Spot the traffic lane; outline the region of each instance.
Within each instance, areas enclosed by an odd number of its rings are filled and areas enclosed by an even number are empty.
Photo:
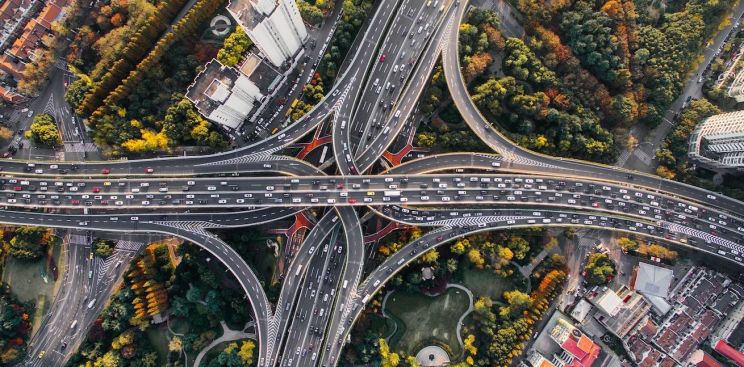
[[[589,217],[581,216],[574,211],[558,212],[554,210],[541,210],[530,208],[523,210],[506,211],[498,210],[494,211],[482,210],[432,210],[425,212],[396,207],[385,207],[379,214],[409,225],[424,226],[436,225],[440,226],[467,223],[464,227],[475,225],[486,227],[492,218],[497,218],[505,213],[511,213],[515,215],[530,215],[534,217],[545,216],[541,220],[533,219],[528,219],[528,224],[543,225],[575,225],[592,226],[623,231],[625,227],[632,233],[639,231],[658,237],[662,237],[668,242],[693,248],[703,248],[721,256],[740,263],[744,262],[741,256],[742,250],[741,246],[732,245],[731,236],[718,237],[692,227],[669,221],[657,221],[641,220],[611,213],[585,213]],[[404,214],[399,216],[396,210]]]
[[[413,35],[417,19],[419,23],[430,20],[423,2],[412,5],[409,0],[402,4],[390,30],[392,36],[387,38],[375,59],[380,60],[383,54],[386,60],[376,62],[367,80],[375,80],[371,87],[364,89],[359,105],[360,109],[356,112],[362,112],[362,118],[353,118],[349,132],[353,152],[358,153],[359,127],[363,128],[361,136],[366,134],[370,125],[366,123],[382,117],[388,107],[381,108],[386,94],[390,95],[390,101],[397,99],[400,92],[394,92],[395,88],[391,86],[403,83],[404,77],[399,78],[396,68],[397,62],[403,61],[400,71],[403,76],[408,75],[411,69],[406,67],[410,58],[417,59],[420,53],[421,41],[414,47],[405,47],[409,33]],[[380,93],[385,85],[385,93]]]
[[[331,344],[335,339],[335,330],[338,330],[338,325],[344,323],[343,311],[349,306],[352,296],[356,290],[357,285],[361,280],[364,262],[364,246],[363,235],[359,221],[356,212],[349,208],[339,208],[336,209],[344,227],[347,245],[345,267],[343,271],[343,275],[339,280],[339,285],[342,285],[338,291],[333,310],[328,331],[329,336],[326,340],[325,348],[321,352],[321,359],[327,362],[327,352],[330,352],[332,348]]]
[[[190,241],[210,252],[214,257],[222,262],[231,271],[243,288],[250,300],[256,319],[259,341],[268,339],[268,324],[271,313],[268,301],[258,280],[252,270],[232,248],[220,240],[214,237],[192,232],[187,228],[170,227],[163,225],[144,223],[136,223],[127,220],[117,221],[104,220],[94,225],[95,229],[118,232],[132,232],[139,231],[172,234]],[[20,216],[5,216],[4,221],[21,225],[38,225],[48,227],[77,227],[73,225],[67,225],[54,214],[38,214],[26,213]],[[267,353],[267,349],[261,346],[260,350],[261,358]],[[76,216],[75,220],[80,220],[82,216]]]
[[[427,83],[428,78],[435,65],[441,50],[439,43],[441,36],[451,24],[445,27],[441,25],[451,23],[453,12],[449,8],[447,13],[438,17],[434,27],[434,37],[429,39],[429,43],[425,45],[423,62],[416,63],[414,71],[411,78],[412,82],[407,84],[402,93],[395,114],[391,109],[389,117],[385,120],[383,129],[359,156],[356,162],[361,173],[370,168],[383,152],[397,137],[404,124],[412,114],[413,110]],[[422,47],[426,41],[421,41]]]
[[[294,302],[291,302],[287,311],[286,307],[287,299],[294,300],[301,285],[301,281],[310,271],[306,265],[311,261],[315,254],[320,252],[321,244],[331,233],[338,224],[338,219],[332,211],[324,215],[308,235],[291,264],[281,290],[277,309],[275,317],[277,321],[277,344],[281,345],[285,337],[289,335],[286,331],[293,311],[298,312],[292,309]],[[275,354],[271,359],[276,359]],[[280,348],[276,348],[277,354]]]
[[[577,181],[557,181],[551,178],[527,178],[508,176],[495,177],[487,176],[471,176],[465,183],[460,176],[441,175],[435,177],[413,178],[413,183],[407,178],[400,178],[396,184],[393,177],[383,178],[384,182],[367,183],[366,191],[362,189],[362,184],[352,184],[358,191],[318,191],[265,192],[261,195],[258,190],[246,193],[235,186],[227,193],[217,194],[206,191],[184,194],[159,192],[155,193],[119,193],[93,192],[93,196],[77,192],[61,195],[34,194],[7,192],[9,206],[43,206],[59,208],[78,208],[83,202],[91,208],[110,208],[115,206],[107,204],[110,199],[121,208],[155,207],[162,208],[186,208],[198,201],[201,207],[216,207],[263,205],[263,200],[272,205],[294,206],[310,201],[310,205],[344,204],[351,205],[375,204],[381,201],[395,202],[399,200],[408,204],[425,204],[436,201],[460,201],[464,203],[483,201],[513,201],[517,200],[541,202],[545,200],[562,203],[601,206],[611,209],[616,208],[630,214],[630,208],[642,215],[650,214],[658,219],[662,219],[659,210],[684,212],[676,215],[707,218],[714,224],[740,231],[740,221],[712,209],[706,217],[702,214],[708,210],[679,200],[642,191],[608,186],[597,186],[593,183]],[[313,180],[307,185],[320,184],[319,180]],[[300,189],[300,179],[292,179]],[[292,190],[292,185],[279,188]],[[264,188],[259,184],[250,184],[257,188]],[[490,186],[492,181],[498,188]],[[266,186],[274,190],[275,186]],[[89,188],[94,191],[101,189]],[[168,190],[162,187],[158,190]]]
[[[671,192],[682,192],[695,193],[696,200],[703,200],[714,193],[688,185],[673,181],[663,179],[645,174],[622,170],[615,167],[602,166],[597,164],[562,158],[545,156],[519,147],[495,130],[481,115],[470,98],[459,70],[459,61],[457,50],[457,40],[459,36],[459,27],[455,27],[457,31],[451,32],[447,50],[444,54],[443,61],[446,80],[456,105],[468,124],[480,138],[495,150],[500,153],[508,160],[516,160],[518,155],[527,161],[526,168],[543,172],[548,171],[586,177],[601,177],[633,185],[635,180],[649,187],[665,188]],[[741,207],[741,203],[733,199],[720,197],[716,200],[716,204],[724,209],[731,210],[735,207]],[[459,19],[464,13],[464,6],[459,12]]]
[[[385,282],[406,265],[417,258],[430,249],[452,240],[456,237],[469,235],[477,232],[491,230],[497,228],[498,222],[515,221],[508,227],[527,227],[536,225],[526,222],[531,219],[524,217],[516,216],[512,219],[496,218],[482,227],[479,226],[465,230],[461,228],[441,228],[427,234],[407,245],[394,254],[366,279],[360,288],[349,316],[353,321],[360,314],[364,303],[383,286]],[[338,348],[333,347],[332,351],[336,350],[336,356],[340,353],[341,345],[352,323],[347,326],[342,324],[342,336],[337,339]],[[645,236],[654,237],[663,241],[665,239],[644,233]],[[635,233],[627,229],[619,229],[625,231]],[[541,217],[530,217],[538,220]],[[588,226],[592,228],[598,228],[595,226]]]

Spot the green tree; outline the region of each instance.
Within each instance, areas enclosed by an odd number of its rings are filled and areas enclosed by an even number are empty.
[[[107,240],[98,238],[93,244],[93,250],[96,255],[100,257],[106,258],[112,255],[115,247],[115,242],[111,240]]]
[[[237,65],[242,59],[252,44],[252,42],[240,25],[235,30],[229,37],[225,39],[223,46],[218,52],[217,56],[217,60],[222,64],[229,67]]]
[[[501,307],[500,314],[502,318],[508,318],[518,316],[525,310],[529,308],[532,304],[532,300],[529,294],[524,293],[518,290],[508,291],[504,293],[504,297],[508,303],[508,307]]]
[[[593,253],[590,257],[585,269],[587,281],[591,284],[598,285],[605,284],[608,282],[608,278],[614,275],[615,269],[615,263],[609,258],[607,254],[601,253]]]
[[[626,237],[622,237],[617,240],[618,245],[622,247],[625,251],[634,251],[638,250],[639,246],[637,242]]]
[[[61,138],[56,124],[50,114],[42,113],[35,117],[27,136],[33,141],[40,144],[52,146],[61,144]]]
[[[64,98],[73,108],[77,110],[82,104],[85,98],[85,95],[90,91],[91,87],[88,79],[80,78],[70,83],[65,93]]]
[[[298,1],[297,4],[299,9],[301,17],[307,22],[316,25],[323,21],[323,12],[317,7],[305,1]]]
[[[12,256],[28,260],[40,257],[44,252],[46,248],[46,243],[45,239],[48,235],[48,229],[41,227],[20,227],[15,230],[15,235],[9,243],[9,254]]]

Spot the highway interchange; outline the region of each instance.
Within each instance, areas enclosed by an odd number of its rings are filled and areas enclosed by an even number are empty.
[[[563,226],[607,228],[692,247],[741,263],[744,208],[741,202],[677,182],[606,166],[545,156],[517,147],[489,125],[470,99],[460,73],[457,52],[458,27],[467,9],[466,2],[446,1],[431,7],[426,2],[381,0],[355,42],[353,55],[326,98],[302,119],[264,140],[229,152],[205,156],[89,163],[4,161],[0,186],[0,219],[3,223],[113,232],[158,233],[180,237],[203,247],[231,271],[243,288],[253,310],[259,342],[258,366],[331,366],[337,364],[345,339],[367,300],[384,286],[386,280],[427,250],[461,235],[501,228],[536,226]],[[450,93],[468,125],[499,155],[474,153],[443,154],[411,161],[377,175],[366,174],[409,121],[440,52]],[[251,268],[234,250],[207,230],[211,228],[234,228],[262,224],[290,216],[311,206],[329,208],[305,239],[286,273],[278,302],[271,305]],[[363,280],[364,244],[357,210],[364,206],[391,220],[432,229],[421,238],[405,246]],[[334,156],[340,175],[330,176],[307,162],[276,154],[327,121],[332,123]],[[71,320],[62,318],[50,320],[50,330],[62,330]],[[54,365],[59,359],[44,359]]]

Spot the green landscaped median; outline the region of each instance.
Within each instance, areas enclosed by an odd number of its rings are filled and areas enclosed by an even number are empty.
[[[402,350],[414,355],[416,351],[412,349],[417,347],[424,340],[434,338],[448,345],[457,357],[460,353],[460,348],[457,338],[457,321],[468,308],[469,298],[462,290],[450,288],[441,295],[431,297],[418,292],[398,291],[389,296],[386,305],[386,312],[405,323],[404,327],[398,326],[398,330],[391,340],[391,350]]]

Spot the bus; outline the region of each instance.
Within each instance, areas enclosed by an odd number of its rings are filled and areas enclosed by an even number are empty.
[[[328,146],[326,145],[323,150],[321,154],[320,160],[319,163],[322,164],[325,160],[328,149]]]
[[[362,304],[366,304],[369,299],[370,299],[370,295],[368,294],[363,298],[362,303]]]
[[[291,106],[288,110],[285,115],[285,117],[289,117],[291,113],[292,113],[299,101],[298,99],[295,99],[291,105]]]
[[[384,191],[384,196],[393,197],[398,197],[401,195],[401,191],[397,190],[391,190],[387,191]]]
[[[299,276],[302,269],[303,265],[299,265],[299,266],[296,272],[296,276]]]

